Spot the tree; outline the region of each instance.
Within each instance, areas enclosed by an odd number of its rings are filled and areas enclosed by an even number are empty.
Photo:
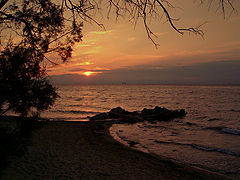
[[[107,4],[107,18],[114,14],[118,17],[121,16],[127,17],[135,23],[142,19],[148,37],[156,47],[157,45],[153,38],[154,34],[151,30],[149,22],[152,17],[163,17],[168,21],[170,26],[179,34],[186,32],[194,33],[202,36],[204,34],[199,27],[177,28],[173,22],[177,20],[170,15],[170,10],[174,9],[174,5],[170,3],[170,0],[104,0],[63,0],[59,1],[45,0],[25,0],[19,1],[1,0],[0,3],[0,91],[0,114],[4,114],[6,111],[11,110],[25,116],[34,109],[37,111],[48,109],[54,102],[57,97],[56,89],[45,79],[46,71],[46,63],[58,64],[49,58],[49,54],[57,53],[62,62],[66,62],[71,56],[74,44],[82,41],[82,29],[84,21],[92,22],[103,28],[105,27],[95,19],[95,14],[101,12],[101,6]],[[234,11],[233,0],[216,0],[225,15],[225,7],[228,6]],[[214,0],[198,0],[202,3],[206,3],[210,4]]]
[[[35,63],[36,58],[39,59],[35,54],[33,49],[28,48],[24,47],[12,47],[10,46],[1,53],[0,59],[0,114],[3,114],[9,110],[12,110],[17,113],[20,113],[21,116],[27,116],[31,112],[34,116],[41,111],[47,109],[51,105],[53,105],[54,101],[58,96],[55,89],[43,76],[45,72],[40,68],[38,63]]]
[[[190,32],[201,35],[204,35],[199,26],[195,27],[178,27],[173,23],[179,19],[177,18],[172,18],[170,11],[176,7],[172,4],[170,0],[87,0],[62,0],[58,1],[48,0],[22,0],[19,2],[10,2],[10,0],[1,0],[0,5],[0,27],[1,43],[4,47],[4,44],[7,39],[15,37],[15,44],[20,43],[24,43],[30,46],[43,55],[56,51],[64,62],[70,57],[74,43],[81,41],[82,36],[81,32],[84,21],[96,23],[98,25],[102,28],[104,28],[103,24],[98,22],[95,15],[103,9],[108,11],[107,18],[115,14],[117,19],[117,17],[121,16],[128,18],[135,23],[142,20],[144,26],[148,37],[155,43],[153,40],[154,34],[151,30],[149,21],[153,17],[161,17],[164,22],[167,20],[169,24],[177,33],[182,34],[185,32]],[[225,15],[225,10],[228,6],[235,12],[234,5],[235,0],[199,0],[200,3],[204,4],[218,4],[218,8],[221,8],[224,15]],[[45,56],[45,60],[52,61]],[[101,7],[105,5],[108,7]]]
[[[48,82],[44,76],[46,75],[44,60],[56,64],[45,55],[54,52],[58,54],[64,63],[71,56],[72,48],[75,42],[79,42],[82,38],[81,31],[82,23],[78,23],[73,19],[70,25],[63,13],[63,6],[57,5],[49,0],[24,0],[19,3],[14,2],[7,5],[8,1],[2,0],[0,3],[0,28],[1,42],[0,65],[0,115],[10,110],[25,116],[32,112],[48,109],[54,102],[57,97],[56,89]]]

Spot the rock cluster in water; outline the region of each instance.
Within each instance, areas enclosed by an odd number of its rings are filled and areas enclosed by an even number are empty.
[[[117,119],[121,120],[121,122],[132,123],[140,122],[145,121],[153,122],[160,121],[165,121],[170,120],[174,118],[184,117],[186,114],[185,110],[184,109],[178,110],[168,110],[167,108],[161,107],[156,106],[154,109],[148,109],[144,108],[143,110],[139,112],[139,111],[130,112],[125,110],[120,107],[117,107],[112,109],[108,112],[98,114],[90,118],[91,121],[98,120]]]

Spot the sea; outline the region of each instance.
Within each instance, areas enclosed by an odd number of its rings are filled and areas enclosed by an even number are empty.
[[[54,106],[46,112],[42,113],[42,117],[47,118],[53,121],[57,120],[68,121],[89,121],[90,117],[102,112],[107,112],[113,108],[117,107],[121,107],[128,111],[140,111],[144,108],[153,108],[156,106],[164,107],[171,110],[180,109],[185,109],[187,115],[183,118],[178,118],[171,120],[154,123],[144,122],[133,124],[114,124],[110,129],[110,134],[118,141],[133,148],[144,152],[166,157],[174,161],[216,172],[223,173],[232,176],[240,178],[240,86],[189,85],[73,85],[65,85],[63,86],[58,86],[58,92],[61,97],[56,102]],[[128,142],[134,142],[134,146],[133,144]]]

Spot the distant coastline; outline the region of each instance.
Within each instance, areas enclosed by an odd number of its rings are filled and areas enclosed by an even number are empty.
[[[95,83],[89,84],[91,83],[87,84],[83,83],[67,84],[60,84],[62,83],[56,84],[53,82],[54,85],[59,86],[89,86],[93,85],[94,87],[94,85],[99,86],[104,85],[102,86],[107,85],[125,85],[130,86],[145,85],[154,86],[154,85],[171,86],[240,86],[240,84],[233,84],[229,83],[221,84],[209,84],[205,83],[207,84],[201,83],[203,84],[196,84],[198,83],[194,84],[193,82],[193,84],[173,83],[154,83],[156,84],[146,83],[143,84],[139,83],[124,83],[124,84],[120,82],[118,83]]]

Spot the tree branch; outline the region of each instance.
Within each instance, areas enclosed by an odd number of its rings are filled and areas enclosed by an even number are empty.
[[[1,0],[0,3],[0,9],[2,9],[6,4],[9,0]]]

